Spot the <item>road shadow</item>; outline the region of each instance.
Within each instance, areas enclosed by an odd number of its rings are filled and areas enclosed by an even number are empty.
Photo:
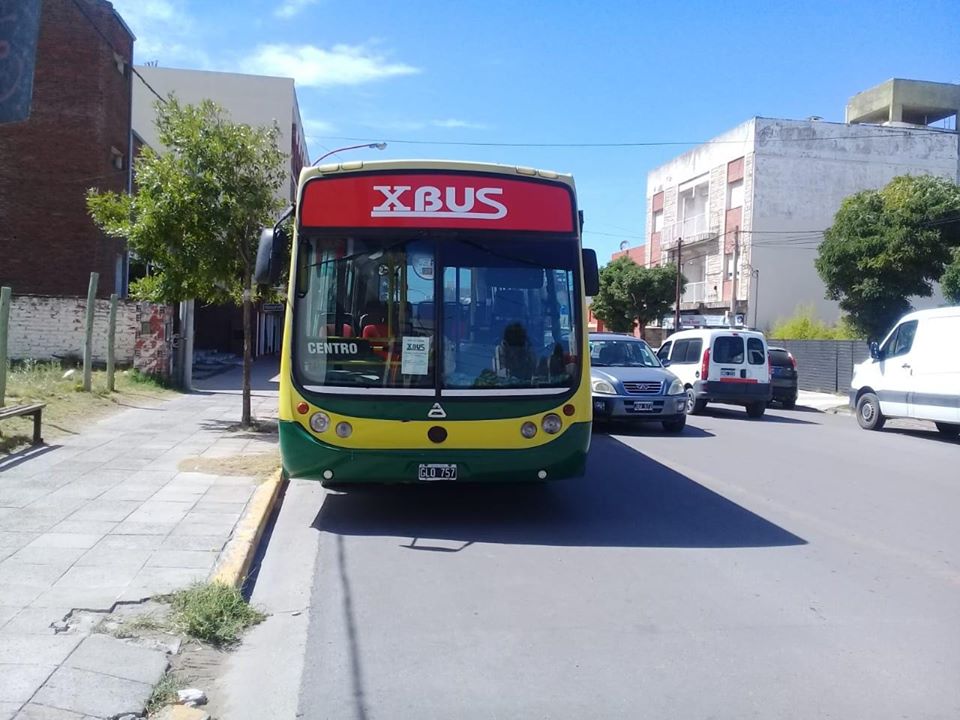
[[[892,427],[889,423],[880,431],[883,433],[892,433],[945,444],[952,445],[960,444],[960,439],[947,437],[943,435],[932,425],[928,428],[916,428]]]
[[[616,435],[643,437],[661,437],[665,439],[687,439],[715,437],[712,432],[687,424],[681,432],[677,433],[668,432],[657,422],[598,422],[594,419],[593,428],[595,434]]]
[[[739,419],[752,422],[769,422],[787,424],[814,425],[818,423],[797,418],[771,414],[767,412],[760,418],[749,418],[743,408],[732,406],[708,405],[703,412],[691,417],[713,417],[719,419]]]
[[[412,547],[421,539],[469,543],[476,542],[551,546],[717,548],[785,546],[800,545],[806,541],[637,451],[607,436],[594,436],[585,477],[537,485],[444,484],[368,487],[340,494],[328,493],[312,526],[319,531],[348,536],[386,536],[410,539]]]
[[[15,452],[7,454],[0,453],[0,473],[18,466],[27,462],[35,458],[48,453],[62,446],[55,443],[51,445],[43,444],[39,445],[31,446]]]
[[[233,438],[262,439],[271,436],[278,436],[278,421],[273,418],[253,418],[251,427],[245,429],[239,421],[230,420],[210,419],[200,420],[199,425],[203,430],[223,434],[230,434]]]

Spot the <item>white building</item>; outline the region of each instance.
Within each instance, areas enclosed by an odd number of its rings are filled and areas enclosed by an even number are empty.
[[[654,265],[675,260],[679,245],[683,272],[689,282],[680,306],[683,313],[705,316],[720,324],[730,306],[735,243],[738,251],[737,311],[750,324],[765,330],[779,319],[792,315],[800,305],[813,305],[818,316],[831,323],[840,317],[837,304],[824,299],[824,286],[815,269],[816,248],[844,198],[861,190],[880,188],[900,174],[931,174],[960,181],[960,156],[955,119],[960,111],[960,85],[893,80],[853,97],[847,109],[847,123],[825,122],[819,119],[785,120],[756,117],[649,172],[647,186],[647,263]],[[935,121],[947,127],[932,127]]]
[[[137,66],[138,71],[154,90],[165,98],[172,92],[181,103],[195,104],[207,99],[214,101],[229,113],[231,121],[257,127],[271,127],[274,123],[279,127],[278,149],[289,157],[289,171],[287,181],[278,194],[287,203],[294,202],[300,170],[310,162],[293,78],[288,78],[144,66]],[[195,348],[242,354],[242,315],[237,307],[197,307]],[[144,83],[136,82],[133,86],[132,128],[135,134],[143,143],[160,150],[155,120],[155,104],[157,97]],[[256,328],[254,355],[278,351],[282,330],[282,313],[273,305],[268,312],[258,311],[255,318]]]

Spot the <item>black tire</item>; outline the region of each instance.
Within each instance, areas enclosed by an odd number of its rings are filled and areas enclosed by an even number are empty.
[[[707,407],[707,400],[701,400],[696,398],[695,391],[691,386],[686,389],[687,399],[687,405],[686,403],[687,414],[694,415],[700,414]]]
[[[748,417],[756,419],[756,418],[760,418],[764,415],[766,408],[766,402],[757,402],[746,406],[746,410]]]
[[[880,430],[884,426],[886,418],[882,414],[877,396],[872,393],[865,393],[857,400],[856,409],[856,415],[858,423],[862,428],[869,430]]]
[[[782,401],[782,406],[784,409],[791,410],[796,407],[796,400],[795,399],[789,400]]]
[[[663,429],[667,432],[672,433],[678,433],[682,432],[686,424],[686,416],[684,415],[674,420],[662,422]]]
[[[960,424],[945,423],[941,422],[936,422],[935,424],[940,434],[947,438],[955,439],[960,436]]]

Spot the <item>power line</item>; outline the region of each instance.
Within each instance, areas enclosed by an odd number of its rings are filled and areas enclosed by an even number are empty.
[[[117,55],[122,57],[123,55],[97,25],[96,23],[89,15],[81,4],[79,0],[72,0],[73,3],[91,26],[112,51]],[[157,92],[145,79],[134,66],[131,59],[130,68],[134,75],[165,105],[167,100]]]

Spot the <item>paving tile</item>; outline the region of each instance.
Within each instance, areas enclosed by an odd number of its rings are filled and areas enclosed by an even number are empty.
[[[55,666],[51,665],[23,664],[12,664],[0,665],[0,702],[9,703],[26,703],[55,670]]]
[[[134,572],[144,566],[154,550],[141,548],[129,549],[119,549],[107,547],[96,547],[85,552],[85,554],[77,560],[74,567],[79,568],[90,568],[94,567],[107,568],[114,568],[121,572],[127,573]]]
[[[62,568],[55,566],[39,565],[7,559],[0,564],[0,588],[15,585],[46,588],[52,585],[64,572]]]
[[[131,483],[165,484],[171,480],[176,476],[177,472],[173,470],[165,470],[150,468],[136,471],[129,475],[129,479]]]
[[[228,534],[221,534],[219,535],[171,535],[163,539],[160,548],[164,550],[182,550],[209,551],[220,552],[223,548],[229,536]]]
[[[108,611],[112,609],[127,586],[119,583],[111,587],[85,588],[56,586],[36,596],[28,605],[33,608],[60,608],[66,606],[80,610],[99,611]]]
[[[65,572],[80,556],[86,552],[86,548],[38,547],[30,545],[10,556],[10,560],[24,563],[56,566]]]
[[[14,720],[88,720],[90,716],[34,703],[27,703],[14,718]]]
[[[21,703],[9,703],[0,701],[0,720],[16,720],[15,715],[19,710],[21,706]]]
[[[171,532],[177,527],[177,523],[171,522],[162,523],[125,521],[120,523],[111,531],[110,535],[156,535],[165,536]]]
[[[142,504],[136,501],[104,500],[100,499],[91,502],[71,515],[69,519],[80,521],[86,520],[101,521],[122,521]]]
[[[0,605],[18,607],[25,607],[30,604],[44,591],[43,587],[4,583],[0,585]]]
[[[33,488],[25,487],[15,488],[7,487],[0,490],[0,507],[25,507],[42,496],[49,493],[48,488]]]
[[[193,508],[194,511],[208,513],[234,515],[238,515],[242,513],[248,504],[244,502],[221,502],[213,500],[201,499]]]
[[[142,569],[125,590],[121,596],[122,600],[138,600],[143,598],[166,594],[186,587],[194,583],[206,580],[209,571],[198,569],[150,567]]]
[[[252,493],[254,488],[249,486],[214,486],[203,495],[203,499],[216,502],[226,502],[231,503],[246,502]]]
[[[99,550],[128,550],[159,549],[162,545],[165,535],[156,535],[117,534],[104,536],[92,549]]]
[[[112,531],[119,524],[116,522],[108,521],[78,520],[68,519],[54,526],[50,531],[54,533],[92,535],[97,535],[102,536]]]
[[[216,552],[190,550],[160,550],[153,553],[147,561],[146,567],[183,568],[211,570],[218,556]]]
[[[197,511],[192,511],[184,517],[182,521],[194,523],[205,523],[215,528],[232,527],[240,517],[240,512],[228,513],[220,513]]]
[[[72,533],[51,531],[40,535],[25,547],[30,548],[88,549],[92,547],[105,536],[101,533]]]
[[[0,630],[13,618],[21,611],[21,606],[16,606],[0,605]]]
[[[157,486],[150,484],[120,484],[106,491],[100,499],[107,500],[146,501],[157,492]]]
[[[0,638],[8,634],[49,635],[54,631],[50,627],[52,623],[63,621],[71,611],[70,607],[63,606],[58,608],[25,608],[21,610],[7,624],[0,627]]]
[[[60,667],[47,681],[32,700],[36,703],[98,717],[112,717],[126,713],[137,714],[141,713],[152,690],[152,685],[74,668]]]
[[[191,521],[187,518],[180,522],[172,531],[171,535],[194,535],[217,536],[229,537],[235,524],[235,521],[213,523],[201,521]]]
[[[27,545],[39,536],[39,533],[33,532],[0,531],[0,548],[12,547],[18,549]]]
[[[56,634],[51,633],[46,635],[4,633],[0,638],[0,666],[22,662],[27,658],[32,664],[43,665],[59,665],[70,655],[84,637],[79,635],[66,633]]]
[[[135,645],[104,634],[93,634],[86,638],[73,654],[66,660],[65,666],[153,685],[158,681],[168,667],[168,659],[165,652]]]
[[[128,584],[136,574],[138,568],[133,568],[117,564],[112,565],[75,566],[64,573],[53,586],[54,590],[63,588],[96,589],[110,588]],[[129,552],[147,552],[145,551],[125,551]]]
[[[57,513],[46,514],[32,513],[24,510],[19,513],[0,519],[0,531],[7,532],[28,532],[41,533],[49,530],[62,520],[64,516]]]

